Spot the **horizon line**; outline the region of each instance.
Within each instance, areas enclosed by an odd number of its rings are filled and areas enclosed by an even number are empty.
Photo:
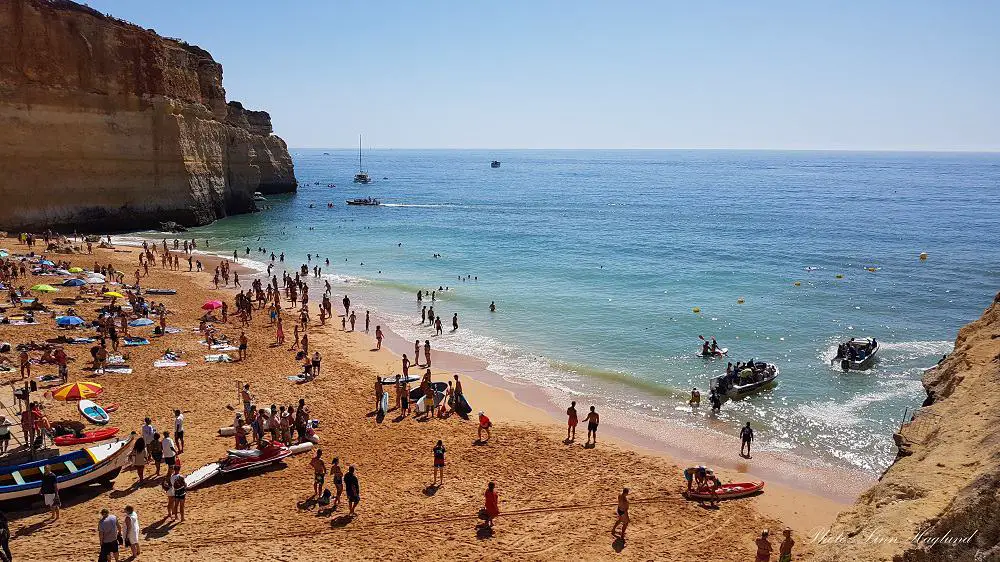
[[[907,148],[781,148],[701,147],[692,147],[688,148],[674,147],[621,147],[609,148],[597,147],[575,148],[543,147],[380,147],[376,148],[365,148],[365,152],[383,150],[416,150],[503,151],[721,151],[770,152],[808,152],[905,153],[972,154],[1000,154],[1000,147],[994,148],[972,149],[940,148],[917,149]],[[352,147],[293,146],[289,146],[288,150],[356,150]]]

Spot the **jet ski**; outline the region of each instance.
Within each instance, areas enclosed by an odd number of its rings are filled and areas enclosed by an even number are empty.
[[[251,449],[243,450],[231,449],[227,451],[227,456],[219,461],[221,472],[226,473],[265,466],[279,461],[294,453],[281,443],[264,440],[260,449]]]

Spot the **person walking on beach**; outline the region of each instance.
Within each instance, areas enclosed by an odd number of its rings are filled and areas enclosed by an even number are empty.
[[[174,412],[175,417],[174,432],[174,437],[177,447],[177,454],[183,453],[184,449],[184,417],[179,409],[175,409]]]
[[[792,562],[792,547],[794,546],[795,542],[792,536],[792,530],[789,528],[785,528],[783,532],[783,540],[779,546],[779,558],[778,562]]]
[[[348,296],[345,293],[345,295],[342,302],[345,310],[345,317],[349,315],[350,311],[350,304],[351,302]]]
[[[490,429],[492,426],[490,419],[486,416],[484,412],[480,411],[479,413],[478,440],[479,443],[487,443],[491,436]],[[484,432],[486,436],[485,441],[483,437]]]
[[[314,472],[313,494],[310,498],[316,497],[317,498],[321,496],[323,492],[323,486],[325,481],[326,469],[325,463],[322,459],[322,449],[317,449],[314,457],[311,459],[310,464]]]
[[[168,473],[175,466],[176,452],[176,448],[173,440],[170,436],[170,431],[163,431],[163,438],[161,442],[164,463],[167,467]]]
[[[248,343],[248,339],[246,335],[245,331],[241,331],[239,339],[238,357],[241,362],[247,358]]]
[[[370,319],[370,311],[366,311],[365,318],[365,326],[364,330],[366,334],[369,333]]]
[[[755,559],[755,562],[769,562],[773,547],[769,539],[769,530],[763,530],[760,538],[755,541],[757,548]]]
[[[617,514],[617,518],[612,528],[611,533],[614,536],[616,530],[619,524],[621,525],[621,531],[619,537],[624,542],[627,527],[629,523],[629,501],[628,496],[629,492],[629,488],[624,488],[622,492],[618,497]]]
[[[443,476],[445,464],[445,454],[446,450],[443,444],[442,440],[438,440],[433,450],[433,481],[432,486],[438,487],[443,486]]]
[[[498,504],[499,498],[496,489],[496,485],[494,481],[490,481],[486,490],[484,493],[484,507],[486,526],[492,529],[494,525],[493,520],[500,515]]]
[[[52,522],[59,520],[60,501],[58,487],[57,474],[47,469],[42,476],[42,481],[40,493],[43,497],[45,505],[49,508]]]
[[[595,407],[591,406],[586,418],[588,425],[587,441],[586,445],[591,445],[591,438],[595,447],[597,442],[596,437],[599,424],[599,414],[595,412]]]
[[[382,345],[383,335],[380,325],[376,326],[375,335],[377,345],[376,346],[376,350],[380,350]]]
[[[180,473],[180,466],[178,464],[173,467],[173,475],[169,477],[171,479],[174,496],[173,511],[173,517],[176,519],[179,515],[179,519],[182,523],[186,517],[184,511],[186,494],[186,482],[184,478]]]
[[[459,326],[458,323],[458,317],[457,313],[454,313],[452,318],[453,330],[451,331],[457,331]]]
[[[431,366],[431,346],[429,340],[425,340],[424,347],[425,363],[426,361],[425,367],[430,368]]]
[[[570,406],[567,410],[568,422],[567,437],[567,441],[571,442],[575,441],[575,430],[578,423],[578,417],[576,407],[576,402],[572,401]]]
[[[124,545],[129,547],[133,561],[140,554],[139,539],[139,525],[138,516],[133,506],[127,505],[124,510],[125,515],[124,520]]]
[[[356,316],[354,312],[352,310],[349,317],[349,321],[351,326],[351,330],[349,331],[355,331]]]
[[[97,528],[99,541],[101,545],[99,557],[99,562],[107,562],[112,555],[115,561],[118,562],[119,558],[118,553],[118,537],[121,532],[121,526],[116,516],[110,514],[109,509],[105,508],[101,510],[101,517]]]
[[[751,444],[754,438],[754,434],[753,430],[750,426],[749,420],[740,432],[741,444],[741,451],[740,455],[746,458],[751,458]]]
[[[347,473],[344,478],[344,482],[348,499],[349,513],[350,518],[355,516],[355,510],[360,500],[360,492],[359,481],[355,471],[355,467],[350,465]]]

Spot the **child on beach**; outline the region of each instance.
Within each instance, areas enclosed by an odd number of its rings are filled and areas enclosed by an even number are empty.
[[[485,443],[491,438],[490,429],[492,424],[489,418],[481,410],[479,414],[478,439],[480,443]],[[484,432],[486,436],[485,441],[483,437]]]

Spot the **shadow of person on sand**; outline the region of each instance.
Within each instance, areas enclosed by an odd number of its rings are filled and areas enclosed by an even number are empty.
[[[438,492],[439,486],[435,484],[431,484],[427,486],[423,489],[424,495],[430,497],[434,496]]]
[[[472,442],[472,445],[480,447],[484,446],[488,446],[489,442],[487,441],[483,441],[477,438],[477,439]]]
[[[626,544],[624,538],[620,537],[616,537],[612,543],[611,548],[617,553],[621,553],[624,549]]]
[[[479,540],[487,540],[492,538],[494,534],[494,530],[491,526],[484,522],[480,523],[476,526],[476,538]]]
[[[311,497],[297,503],[297,509],[301,511],[310,511],[318,504],[318,500],[314,497]]]
[[[167,535],[171,529],[177,526],[178,522],[176,521],[168,521],[168,517],[165,516],[158,521],[157,521],[148,525],[144,528],[142,530],[147,540],[161,538]]]
[[[346,526],[351,523],[354,519],[354,517],[350,515],[341,515],[331,520],[330,525],[334,528],[341,528]]]
[[[11,534],[11,539],[15,539],[32,535],[37,531],[47,526],[55,521],[48,517],[47,519],[18,528],[15,532]]]

